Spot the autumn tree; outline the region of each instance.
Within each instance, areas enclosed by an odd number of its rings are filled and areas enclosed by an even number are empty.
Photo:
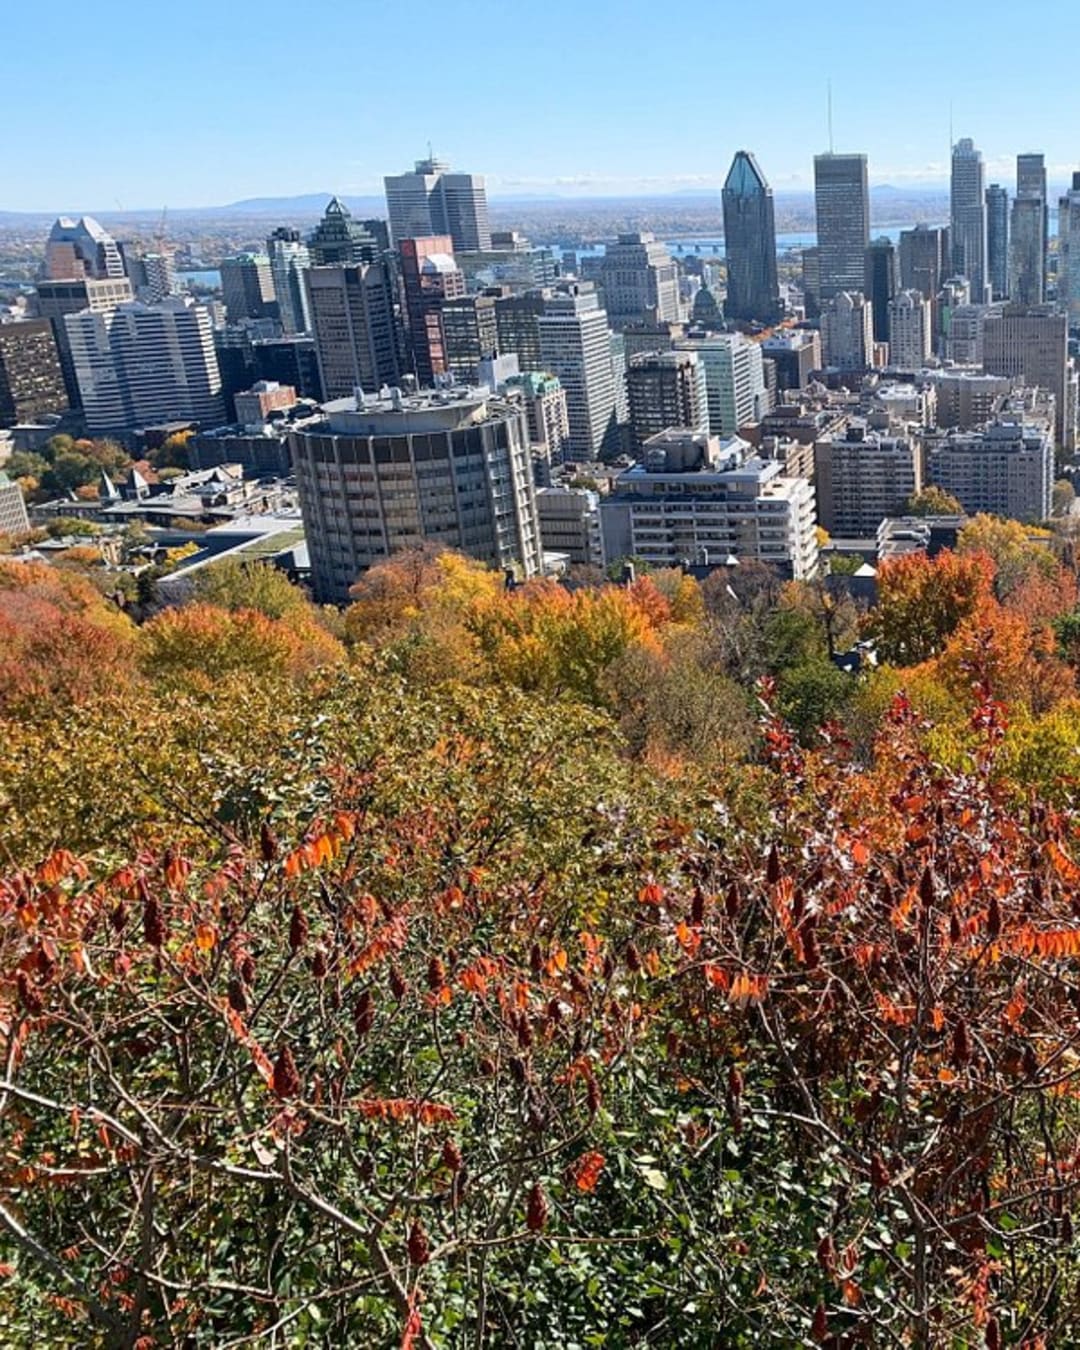
[[[268,563],[260,561],[246,562],[235,559],[224,559],[201,568],[192,581],[193,596],[201,603],[230,611],[241,609],[255,610],[271,619],[309,612],[310,604],[304,592],[290,581],[281,570]]]
[[[877,606],[867,619],[868,632],[875,638],[881,658],[899,666],[913,665],[937,654],[960,623],[991,595],[994,576],[994,563],[982,552],[953,553],[947,549],[932,559],[919,552],[884,561],[877,570]]]
[[[963,506],[957,498],[936,484],[930,484],[908,498],[904,506],[904,513],[916,517],[936,516],[958,516],[964,514]]]
[[[1058,562],[1052,547],[1052,537],[1048,533],[1012,520],[981,514],[971,519],[958,534],[957,552],[961,554],[983,553],[992,560],[995,570],[994,586],[999,598],[1005,599],[1019,586],[1035,577],[1052,578],[1058,570]]]
[[[243,671],[298,675],[345,658],[340,644],[314,621],[304,625],[271,618],[256,610],[224,610],[199,603],[160,612],[143,627],[140,634],[140,661],[144,669],[158,679],[205,686],[224,676]]]

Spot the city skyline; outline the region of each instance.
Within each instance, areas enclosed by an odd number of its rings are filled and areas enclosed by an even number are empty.
[[[801,25],[798,43],[782,41],[771,13],[716,16],[716,40],[738,37],[741,52],[768,54],[767,66],[750,54],[733,76],[720,145],[711,135],[687,136],[651,100],[625,97],[625,77],[647,64],[650,87],[676,91],[686,86],[688,57],[702,37],[695,15],[671,29],[668,43],[654,41],[655,10],[635,0],[618,8],[604,0],[586,9],[552,0],[524,43],[501,7],[479,0],[464,14],[421,0],[410,11],[410,26],[420,33],[439,23],[439,60],[426,62],[424,99],[401,99],[399,62],[369,59],[320,72],[317,97],[306,97],[303,71],[238,79],[235,57],[258,33],[249,16],[194,0],[185,10],[185,27],[160,34],[168,62],[146,61],[147,12],[118,0],[109,25],[50,51],[50,79],[60,89],[79,89],[92,69],[103,83],[93,108],[93,136],[74,131],[70,98],[41,99],[33,61],[13,62],[4,79],[11,106],[34,107],[33,132],[9,138],[7,188],[0,206],[21,211],[143,209],[164,201],[176,210],[222,205],[251,197],[324,191],[379,196],[384,175],[407,173],[428,148],[463,171],[485,174],[490,197],[655,195],[720,189],[732,153],[742,146],[754,151],[775,193],[810,189],[814,155],[828,149],[827,88],[832,85],[832,143],[838,152],[867,154],[873,184],[938,188],[948,183],[950,139],[971,136],[984,153],[988,181],[1011,183],[1016,153],[1041,149],[1054,187],[1064,185],[1080,162],[1080,139],[1071,134],[1080,110],[1066,42],[1039,43],[1039,58],[1001,77],[1001,24],[1011,14],[1003,0],[989,0],[965,41],[965,63],[958,69],[949,44],[928,43],[920,56],[919,79],[900,114],[870,55],[895,39],[895,17],[867,11],[834,24]],[[409,61],[391,10],[366,2],[343,13],[316,2],[304,19],[313,34],[333,21],[336,50],[383,48]],[[40,37],[36,19],[22,8],[4,22],[10,50],[31,51]],[[1053,32],[1069,15],[1062,0],[1035,0],[1024,12],[1033,32]],[[268,34],[296,16],[278,0],[271,0],[258,14]],[[919,2],[905,10],[904,25],[939,21],[939,11]],[[500,66],[515,90],[512,111],[493,102]],[[737,96],[766,72],[765,96]],[[1037,93],[1055,89],[1053,116]]]

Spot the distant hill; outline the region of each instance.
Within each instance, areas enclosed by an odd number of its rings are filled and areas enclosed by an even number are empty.
[[[334,193],[323,192],[284,197],[262,197],[245,199],[219,207],[198,208],[199,213],[219,215],[321,215]],[[385,204],[382,196],[370,196],[366,197],[339,195],[339,200],[355,215],[368,217],[378,214],[385,214]],[[196,214],[194,210],[184,214]]]

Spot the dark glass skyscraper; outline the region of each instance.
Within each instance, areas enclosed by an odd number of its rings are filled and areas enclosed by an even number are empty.
[[[899,269],[901,289],[915,289],[920,291],[926,299],[934,303],[943,283],[951,273],[951,253],[947,228],[918,224],[912,229],[901,232],[899,242]]]
[[[777,269],[773,193],[752,153],[740,149],[736,154],[722,191],[727,277],[727,299],[724,307],[726,319],[774,324],[780,315]]]
[[[831,152],[815,156],[815,200],[821,300],[827,300],[843,291],[860,292],[864,284],[865,257],[869,242],[869,199],[867,157],[862,154],[835,154]]]
[[[866,253],[865,296],[871,301],[873,309],[873,335],[875,342],[890,342],[889,315],[889,305],[899,289],[896,248],[886,235],[872,241]]]

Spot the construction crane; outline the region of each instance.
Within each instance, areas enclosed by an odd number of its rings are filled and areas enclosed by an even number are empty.
[[[157,231],[153,237],[158,252],[164,252],[166,247],[167,221],[167,204],[162,209]]]

